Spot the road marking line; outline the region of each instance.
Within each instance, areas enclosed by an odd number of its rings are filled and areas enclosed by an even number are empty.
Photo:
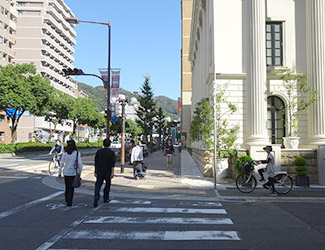
[[[183,205],[199,206],[216,206],[220,207],[223,205],[219,202],[198,202],[186,201],[182,201],[181,200],[180,205],[185,206]]]
[[[180,213],[207,214],[227,214],[226,210],[224,209],[201,209],[181,208],[169,208],[149,207],[134,207],[130,208],[126,207],[111,207],[110,206],[109,211],[120,212],[129,212],[136,213],[140,212],[147,213]]]
[[[0,176],[0,179],[25,179],[30,177],[16,176]]]
[[[133,200],[112,200],[108,203],[113,204],[134,204],[149,205],[151,204],[151,201]]]
[[[115,223],[138,224],[194,224],[215,224],[222,225],[220,224],[232,225],[233,223],[231,219],[227,218],[200,218],[178,217],[167,218],[149,217],[130,217],[110,216],[95,216],[88,219],[83,223],[90,224],[95,224],[93,223],[104,224],[108,223],[110,224]]]
[[[55,235],[49,240],[36,249],[37,250],[46,250],[48,249],[61,239],[67,234],[73,230],[73,228],[77,227],[79,225],[90,216],[95,212],[101,208],[101,206],[96,207],[98,208],[94,208],[89,211],[82,219],[74,221],[68,228],[62,230],[62,231]]]
[[[46,201],[56,197],[62,194],[63,192],[64,191],[61,191],[57,192],[39,199],[22,205],[14,208],[10,210],[0,213],[0,219],[2,219],[11,215],[22,211],[23,210],[27,209],[36,205],[44,201]]]
[[[179,241],[188,240],[242,240],[239,236],[238,232],[234,231],[158,231],[154,232],[148,231],[141,232],[137,231],[129,232],[120,231],[92,230],[94,231],[86,230],[79,230],[77,231],[72,231],[65,235],[63,239],[114,239],[137,240],[175,240]]]

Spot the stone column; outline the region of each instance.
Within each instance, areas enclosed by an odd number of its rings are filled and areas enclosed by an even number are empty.
[[[248,36],[248,44],[247,77],[246,81],[247,87],[247,135],[246,142],[250,145],[255,144],[260,144],[260,145],[269,143],[267,133],[267,104],[265,90],[266,92],[266,51],[265,28],[266,24],[265,19],[265,0],[247,0],[248,28],[249,33]]]
[[[325,29],[325,0],[306,0],[306,17],[307,37],[306,35],[307,43],[307,80],[312,92],[316,90],[319,92],[319,97],[316,103],[310,106],[308,110],[308,140],[310,144],[315,145],[325,144],[325,123],[324,119],[325,105]]]

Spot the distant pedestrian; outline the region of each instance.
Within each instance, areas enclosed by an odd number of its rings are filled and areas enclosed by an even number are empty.
[[[133,174],[135,179],[137,179],[137,173],[141,172],[143,169],[142,170],[143,156],[143,150],[141,146],[140,147],[140,143],[138,140],[135,147],[133,147],[131,155],[131,163],[133,166]]]
[[[56,140],[56,143],[52,148],[49,153],[50,156],[53,152],[56,156],[58,161],[59,166],[60,164],[61,155],[65,152],[64,151],[63,143],[62,145],[60,140]]]
[[[172,166],[172,157],[175,151],[174,152],[174,148],[172,144],[172,141],[169,139],[167,142],[167,144],[165,148],[165,152],[167,157],[167,168],[171,168]]]
[[[62,154],[62,157],[59,170],[59,174],[58,176],[60,179],[61,175],[61,171],[63,167],[63,173],[65,181],[65,198],[66,206],[71,208],[73,199],[74,193],[74,187],[72,187],[73,180],[76,175],[76,171],[75,164],[77,160],[77,166],[79,170],[80,175],[81,175],[82,169],[82,163],[81,156],[80,152],[77,151],[77,148],[74,140],[69,140],[67,143],[66,152]]]
[[[182,144],[181,140],[179,140],[178,145],[178,150],[180,154],[182,150]]]
[[[103,202],[107,204],[110,200],[109,199],[109,195],[111,184],[111,180],[114,176],[114,172],[115,162],[116,159],[115,154],[109,147],[111,145],[111,141],[107,138],[103,141],[104,148],[101,149],[96,152],[95,161],[95,168],[94,175],[96,178],[95,188],[94,203],[94,207],[97,207],[100,196],[100,190],[102,186],[104,180],[105,180],[105,184]]]

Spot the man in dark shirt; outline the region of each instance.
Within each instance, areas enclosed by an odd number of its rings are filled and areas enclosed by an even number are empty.
[[[108,203],[109,201],[109,195],[111,183],[111,179],[112,179],[114,175],[115,159],[115,154],[109,147],[111,143],[110,139],[105,138],[103,143],[104,147],[96,152],[95,161],[95,170],[94,174],[96,178],[95,189],[94,203],[94,207],[98,207],[98,201],[100,197],[100,190],[102,186],[104,179],[105,181],[104,196],[104,203]]]

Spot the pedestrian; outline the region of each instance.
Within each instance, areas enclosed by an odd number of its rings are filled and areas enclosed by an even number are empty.
[[[103,202],[105,203],[109,203],[109,195],[111,184],[111,180],[114,176],[114,172],[115,162],[116,159],[115,154],[109,147],[111,145],[111,141],[107,138],[103,140],[103,144],[104,148],[101,149],[96,152],[95,161],[95,169],[94,174],[96,178],[95,188],[94,203],[94,207],[97,207],[100,196],[100,190],[102,186],[104,180],[105,180],[105,184]]]
[[[65,198],[66,206],[71,208],[74,194],[74,188],[72,185],[74,178],[76,175],[76,171],[77,171],[75,167],[77,160],[77,166],[79,170],[80,175],[81,175],[82,169],[82,163],[81,156],[80,152],[77,151],[77,148],[74,140],[69,140],[67,143],[66,152],[63,153],[60,165],[58,178],[59,177],[60,179],[62,169],[63,167],[63,172],[65,183]]]
[[[182,143],[180,139],[178,142],[178,148],[180,154],[182,150]]]
[[[131,155],[131,164],[133,164],[133,174],[135,179],[137,179],[137,173],[142,171],[143,155],[143,150],[141,146],[140,147],[140,143],[138,140],[135,147],[133,147]]]
[[[131,163],[131,159],[132,151],[133,147],[135,147],[135,143],[134,139],[131,139],[129,149],[128,148],[130,162],[129,165],[134,165]]]
[[[272,149],[272,146],[267,146],[263,148],[267,154],[267,158],[268,159],[259,161],[258,164],[267,164],[265,170],[268,176],[268,182],[264,184],[263,185],[264,188],[269,189],[270,189],[271,186],[271,196],[275,196],[277,195],[274,188],[274,184],[275,168],[275,163],[273,154],[271,153]]]
[[[167,144],[165,148],[165,152],[167,157],[167,168],[172,168],[172,157],[175,151],[174,150],[174,146],[173,148],[172,141],[169,139],[168,138]]]
[[[63,145],[60,140],[56,140],[56,143],[52,148],[49,153],[50,156],[53,152],[56,155],[59,166],[60,164],[61,156],[64,152],[64,148]]]

